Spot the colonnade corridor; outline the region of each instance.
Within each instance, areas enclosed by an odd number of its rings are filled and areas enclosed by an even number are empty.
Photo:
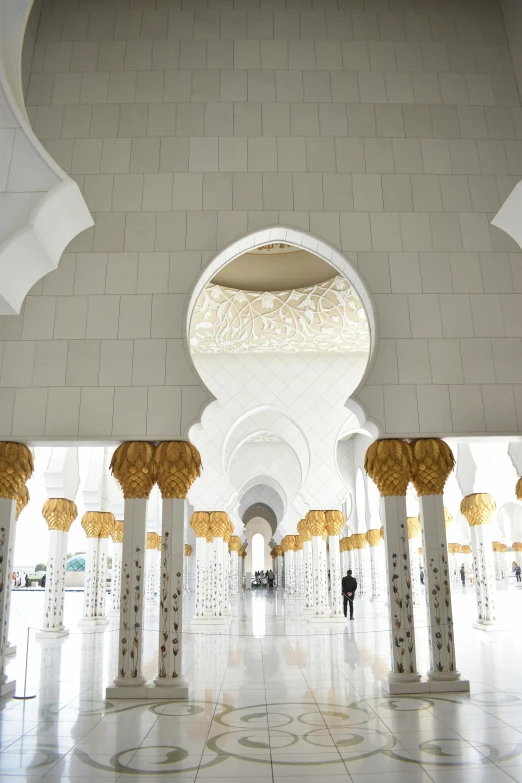
[[[191,629],[190,619],[193,612],[194,593],[185,597],[183,646],[186,675],[190,689],[189,700],[105,700],[105,690],[113,675],[117,659],[117,619],[98,633],[72,630],[68,637],[36,640],[30,635],[27,693],[36,697],[25,702],[4,698],[0,704],[1,750],[0,781],[47,781],[137,780],[144,783],[162,780],[207,781],[242,780],[257,783],[309,780],[352,781],[356,783],[496,783],[522,780],[522,641],[517,623],[513,623],[520,597],[516,584],[496,592],[499,629],[487,634],[471,628],[475,598],[471,589],[452,584],[456,645],[462,668],[470,681],[471,693],[423,694],[387,697],[379,684],[389,667],[389,624],[386,603],[363,598],[356,601],[355,620],[344,624],[312,627],[300,614],[297,600],[276,591],[242,591],[227,628]],[[16,676],[19,695],[23,690],[27,623],[38,629],[44,596],[16,591],[12,601],[10,636],[21,652],[7,664],[9,676]],[[144,613],[143,669],[146,676],[153,676],[157,665],[158,606],[153,604]],[[419,670],[429,666],[425,605],[415,609]],[[82,617],[82,594],[67,592],[66,611],[71,620]]]

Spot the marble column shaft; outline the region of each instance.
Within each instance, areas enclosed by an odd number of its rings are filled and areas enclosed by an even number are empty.
[[[371,583],[371,601],[377,601],[381,599],[380,582],[380,578],[379,569],[380,565],[379,560],[380,544],[374,546],[370,546],[370,561]]]
[[[411,589],[411,578],[407,524],[406,497],[402,496],[386,496],[381,498],[381,517],[384,521],[385,535],[385,542],[389,595],[389,610],[391,633],[391,670],[388,676],[391,681],[417,681],[421,678],[417,670],[413,608]]]
[[[332,617],[344,617],[343,606],[343,599],[341,585],[342,574],[341,573],[340,544],[339,535],[328,536],[330,559],[331,606],[331,613]]]
[[[195,607],[195,617],[204,617],[206,606],[206,593],[207,589],[206,584],[208,578],[207,569],[207,564],[206,549],[207,545],[205,537],[196,537],[196,544],[195,565],[196,573],[196,584]]]
[[[430,657],[430,667],[427,673],[429,680],[456,680],[461,677],[456,667],[454,635],[448,552],[447,548],[443,496],[439,495],[424,495],[419,498],[423,548],[426,566],[425,575],[425,591],[428,621],[428,633]]]
[[[283,555],[279,555],[275,558],[277,566],[277,590],[281,592],[284,588],[283,579]]]
[[[330,617],[330,609],[328,603],[328,589],[326,541],[320,536],[316,536],[312,535],[312,559],[313,573],[314,595],[314,617]]]
[[[97,594],[98,588],[98,548],[99,541],[98,537],[88,536],[86,542],[85,565],[84,582],[83,605],[82,619],[89,620],[97,618],[98,600]]]
[[[120,605],[121,576],[122,556],[122,543],[113,543],[112,552],[112,570],[111,593],[110,609],[112,613],[119,613]]]
[[[473,567],[475,578],[475,590],[478,614],[478,625],[487,626],[496,624],[495,595],[496,591],[492,545],[492,535],[488,524],[470,526]]]
[[[64,603],[67,554],[68,532],[60,530],[49,530],[49,539],[44,604],[43,631],[54,633],[65,631],[64,622]]]
[[[145,582],[146,586],[145,595],[147,602],[154,602],[155,597],[156,575],[156,559],[157,561],[156,549],[147,548],[145,560]]]
[[[285,594],[291,597],[295,596],[295,552],[292,550],[288,550],[284,552],[284,562],[285,584]]]
[[[154,681],[155,685],[159,688],[168,686],[187,690],[185,680],[182,676],[183,581],[184,555],[184,543],[183,536],[188,508],[188,501],[184,499],[163,497],[162,510],[162,532],[160,597],[158,674]]]
[[[146,683],[142,672],[143,618],[146,540],[147,500],[143,498],[137,499],[126,499],[124,505],[124,534],[122,548],[122,565],[120,599],[120,619],[118,649],[118,676],[114,681],[117,686],[138,686]]]
[[[8,678],[5,672],[5,661],[7,641],[9,612],[11,596],[14,546],[14,538],[11,534],[15,526],[16,500],[9,498],[0,498],[0,584],[4,586],[0,593],[0,695],[5,695],[15,690],[16,682],[12,681],[8,682]]]
[[[303,554],[304,576],[305,598],[305,611],[310,612],[314,611],[313,573],[312,556],[312,542],[306,539],[303,543]]]
[[[235,550],[230,551],[230,596],[231,600],[237,600],[239,597],[239,580],[238,578],[239,562],[238,552]]]

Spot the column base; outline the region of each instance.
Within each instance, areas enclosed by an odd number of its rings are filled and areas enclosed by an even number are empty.
[[[105,617],[101,618],[82,618],[78,623],[78,628],[85,632],[103,632],[108,625],[109,625],[109,621]]]
[[[177,678],[155,678],[152,683],[147,683],[148,691],[147,698],[162,699],[187,699],[189,695],[189,685],[185,677]]]
[[[316,611],[312,608],[314,607],[307,607],[305,606],[302,611],[303,611],[303,614],[306,615],[310,616],[314,614],[315,612]]]
[[[240,599],[240,596],[238,595],[234,595],[230,597],[230,601],[233,603],[237,603]]]
[[[127,687],[123,686],[108,686],[106,690],[106,699],[134,699],[153,700],[157,701],[162,700],[186,700],[189,696],[189,688],[188,684],[182,685],[168,685],[159,687],[153,682],[146,682],[137,686],[130,686],[127,682]],[[174,684],[178,680],[172,680]]]
[[[17,650],[17,646],[9,643],[7,643],[5,651],[5,656],[7,657],[16,656]]]
[[[16,686],[16,680],[8,680],[0,685],[0,698],[11,694],[15,692]]]
[[[231,618],[230,616],[212,617],[214,616],[200,616],[198,617],[193,617],[191,623],[192,625],[201,626],[209,625],[216,626],[228,626],[230,622]]]
[[[443,679],[431,678],[431,673],[427,672],[428,679],[428,683],[430,687],[430,692],[434,693],[447,692],[470,692],[470,684],[469,680],[459,678],[453,679]],[[439,674],[437,671],[434,675]]]
[[[107,616],[110,617],[119,617],[120,613],[120,609],[112,609],[107,612]]]
[[[430,692],[430,683],[426,680],[421,680],[421,675],[404,675],[405,679],[399,679],[402,675],[393,675],[396,679],[383,678],[381,681],[381,688],[390,695],[425,693]]]
[[[314,614],[307,617],[308,621],[314,623],[326,623],[330,622],[331,618],[331,615],[327,614],[323,615],[318,615]]]
[[[482,631],[488,632],[497,631],[502,631],[507,629],[500,626],[495,622],[490,621],[485,623],[481,622],[472,622],[472,628]]]
[[[64,637],[69,635],[69,629],[65,628],[60,629],[41,629],[36,632],[35,637],[37,639],[56,639]]]

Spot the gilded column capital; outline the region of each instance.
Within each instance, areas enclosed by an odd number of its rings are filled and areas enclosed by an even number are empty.
[[[522,542],[513,542],[512,546],[513,550],[517,552],[521,552],[522,550]]]
[[[6,498],[17,500],[21,488],[31,476],[34,470],[34,462],[33,455],[30,449],[24,444],[13,442],[0,442],[0,498]]]
[[[303,541],[312,541],[312,535],[309,529],[307,524],[306,519],[301,519],[297,525],[297,530]]]
[[[366,532],[365,536],[368,543],[370,547],[374,547],[379,545],[381,540],[381,535],[379,529],[371,529]]]
[[[301,536],[300,534],[294,536],[295,544],[295,551],[300,551],[304,549],[304,541]]]
[[[442,440],[437,438],[417,439],[412,445],[413,458],[412,463],[412,482],[419,496],[432,495],[442,495],[447,480],[454,467],[455,462],[451,448]]]
[[[132,441],[119,445],[113,454],[110,465],[110,470],[120,485],[125,499],[148,499],[155,482],[154,469],[154,461],[155,445],[148,442],[140,441]]]
[[[455,542],[451,542],[453,543],[448,543],[448,552],[451,554],[459,554],[462,552],[462,548],[460,544]]]
[[[274,550],[276,557],[283,556],[283,549],[282,545],[276,545],[276,546],[274,549]],[[246,556],[246,551],[245,554]]]
[[[193,550],[191,545],[186,543],[184,546],[184,554],[186,557],[190,557],[192,553]]]
[[[197,538],[206,538],[210,527],[210,516],[209,512],[203,511],[197,511],[192,514],[190,524]]]
[[[516,486],[515,493],[516,491],[516,496],[518,500],[522,500],[522,477],[519,477],[517,481]]]
[[[380,535],[382,540],[384,540],[385,536],[385,533],[384,526],[381,526],[379,530]]]
[[[69,531],[73,521],[76,519],[78,512],[75,503],[65,498],[50,498],[44,502],[42,509],[42,515],[46,521],[49,530],[59,530],[65,532]]]
[[[423,547],[419,547],[418,550],[418,554],[421,556],[423,556]]]
[[[291,535],[288,535],[283,538],[281,543],[282,547],[284,553],[295,550],[295,536]]]
[[[421,525],[419,517],[415,515],[415,517],[407,517],[408,531],[408,539],[413,539],[417,538],[420,534],[421,530]]]
[[[232,535],[230,538],[229,545],[229,549],[231,552],[234,551],[239,553],[242,547],[241,541],[239,537],[237,536]]]
[[[81,525],[86,534],[87,538],[98,538],[101,530],[102,522],[101,512],[91,511],[84,514],[81,521]]]
[[[351,536],[352,549],[362,549],[368,546],[368,542],[364,533],[356,533]]]
[[[410,444],[405,441],[396,439],[379,440],[370,445],[366,453],[364,466],[367,473],[377,486],[382,497],[391,496],[405,496],[412,472],[412,449]]]
[[[158,539],[158,534],[155,532],[147,532],[146,539],[146,550],[153,550],[157,549]]]
[[[340,533],[342,528],[345,524],[344,514],[339,510],[327,510],[325,513],[325,525],[328,536],[338,536]]]
[[[470,554],[471,552],[471,546],[469,545],[463,545],[462,544],[461,549],[462,554]]]
[[[507,551],[507,545],[503,543],[501,543],[499,551],[501,553],[506,553]]]
[[[340,552],[348,551],[348,537],[344,537],[340,539]]]
[[[118,543],[119,544],[123,543],[124,529],[124,524],[123,520],[116,520],[112,531],[111,536],[113,543]]]
[[[323,534],[326,534],[326,519],[325,512],[321,510],[310,510],[306,515],[305,519],[308,530],[312,536],[323,537]]]
[[[157,535],[157,550],[160,551],[161,551],[162,547],[162,536],[158,534]]]
[[[444,514],[445,528],[447,529],[453,520],[453,517],[451,511],[446,507],[444,507]]]
[[[233,534],[234,530],[234,526],[230,518],[228,518],[226,531],[225,532],[223,538],[224,543],[229,543]]]
[[[212,511],[210,514],[210,532],[214,538],[218,537],[225,538],[225,536],[229,530],[229,518],[227,513],[223,511]]]
[[[175,498],[182,499],[186,498],[191,485],[201,472],[201,458],[198,450],[190,442],[180,441],[160,442],[156,448],[154,456],[155,477],[163,498]]]
[[[109,512],[98,512],[101,517],[101,525],[99,535],[100,538],[108,538],[114,528],[115,522],[115,518],[113,514]]]
[[[28,505],[30,498],[29,492],[26,485],[22,484],[17,495],[16,502],[16,507],[15,518],[17,521],[24,508]]]
[[[460,507],[461,512],[468,522],[469,526],[477,526],[490,523],[491,519],[496,508],[496,504],[492,496],[488,493],[475,493],[467,496],[462,499]]]

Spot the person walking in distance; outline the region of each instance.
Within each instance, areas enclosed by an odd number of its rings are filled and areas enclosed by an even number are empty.
[[[342,580],[343,605],[344,611],[344,616],[347,617],[347,608],[349,602],[350,612],[350,620],[353,620],[353,602],[356,590],[357,590],[357,580],[352,575],[352,571],[348,570],[346,576]]]

